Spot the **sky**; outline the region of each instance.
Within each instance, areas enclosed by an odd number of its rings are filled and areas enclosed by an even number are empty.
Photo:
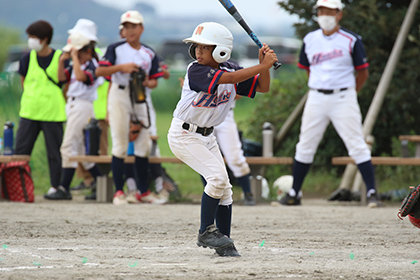
[[[230,17],[230,16],[220,3],[216,0],[205,1],[201,0],[93,0],[111,7],[116,7],[124,11],[132,8],[137,2],[150,4],[153,5],[158,13],[163,16],[168,16],[179,15],[177,16],[205,15],[214,14],[218,16],[223,16]],[[295,22],[297,22],[297,17],[289,15],[286,11],[282,10],[277,4],[278,0],[259,0],[255,1],[247,0],[233,0],[233,2],[242,16],[251,28],[252,29],[263,26],[268,29],[274,29],[278,26],[282,26],[286,25],[290,26]]]

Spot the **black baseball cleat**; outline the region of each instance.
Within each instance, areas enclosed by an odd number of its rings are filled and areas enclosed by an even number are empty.
[[[217,248],[215,250],[218,255],[224,257],[239,257],[241,256],[238,252],[234,244],[231,244],[223,247]]]
[[[57,191],[49,194],[45,194],[44,197],[45,199],[54,200],[72,200],[72,195],[61,186],[60,186],[55,190]]]
[[[285,194],[287,195],[285,196],[279,200],[279,203],[283,205],[290,206],[296,206],[301,205],[301,199],[295,196],[290,196],[289,194]]]
[[[375,192],[371,194],[367,197],[367,201],[368,205],[366,205],[370,208],[373,208],[382,207],[383,205],[380,200],[376,192]]]
[[[204,232],[198,234],[198,238],[197,245],[205,248],[208,247],[214,249],[222,247],[233,244],[233,240],[228,237],[220,232],[218,228],[213,224],[208,226]]]
[[[256,205],[256,202],[254,198],[252,193],[245,193],[244,196],[244,205],[251,206]]]

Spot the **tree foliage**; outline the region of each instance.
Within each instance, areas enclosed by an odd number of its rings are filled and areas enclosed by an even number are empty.
[[[12,29],[0,26],[0,35],[2,43],[2,44],[0,48],[0,71],[1,71],[7,60],[8,51],[9,47],[15,44],[17,44],[21,42],[20,38],[20,34],[19,31]]]

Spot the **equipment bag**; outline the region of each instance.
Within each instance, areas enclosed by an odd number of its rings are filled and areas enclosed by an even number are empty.
[[[1,188],[1,196],[6,199],[11,201],[22,202],[34,202],[34,184],[31,175],[31,170],[28,162],[24,161],[14,161],[16,162],[2,163],[0,166]]]

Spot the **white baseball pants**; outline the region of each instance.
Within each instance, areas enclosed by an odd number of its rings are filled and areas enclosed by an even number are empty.
[[[225,164],[217,143],[216,139],[212,133],[208,136],[204,136],[198,133],[188,131],[182,128],[183,121],[177,118],[173,118],[168,134],[168,142],[173,154],[205,178],[207,184],[204,189],[204,192],[211,197],[220,200],[219,204],[227,206],[233,203],[232,195],[232,185],[230,184]]]
[[[308,95],[303,114],[299,141],[296,147],[295,159],[300,162],[308,164],[312,163],[319,144],[330,122],[331,122],[347,148],[349,156],[353,158],[356,164],[362,163],[371,159],[371,153],[364,139],[364,135],[362,129],[361,114],[359,105],[357,99],[357,93],[353,87],[346,90],[332,94],[327,94],[321,93],[315,90],[310,90]]]
[[[146,103],[135,104],[133,109],[130,98],[128,86],[121,90],[118,84],[112,83],[109,93],[108,100],[108,115],[110,127],[112,143],[112,155],[119,158],[123,158],[126,156],[129,142],[129,129],[130,117],[133,113],[137,116],[138,120],[142,121],[147,127],[148,123],[148,119]],[[139,157],[148,157],[150,151],[150,147],[149,143],[150,139],[149,130],[143,127],[138,137],[134,142],[134,154]]]
[[[66,106],[67,121],[62,144],[60,149],[62,160],[62,168],[77,168],[78,163],[69,161],[69,156],[84,155],[85,153],[85,146],[83,130],[88,123],[90,118],[94,117],[93,102],[77,98],[69,97]],[[82,164],[85,169],[88,170],[94,166],[94,163],[83,162]]]

